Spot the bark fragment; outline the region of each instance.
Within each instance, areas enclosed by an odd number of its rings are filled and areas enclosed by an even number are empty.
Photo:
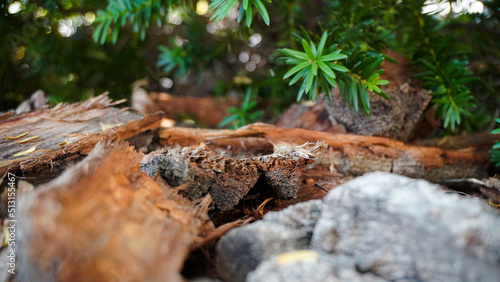
[[[337,122],[346,128],[347,132],[362,135],[387,137],[393,139],[404,141],[408,141],[411,137],[421,117],[431,98],[428,91],[421,88],[413,87],[407,83],[400,86],[399,89],[384,89],[391,99],[387,100],[373,93],[369,93],[370,103],[370,116],[366,116],[361,109],[357,114],[347,105],[337,89],[333,90],[331,103],[325,103],[326,108],[331,117]]]
[[[133,148],[122,143],[105,144],[99,143],[87,158],[55,180],[37,188],[35,192],[24,196],[19,204],[21,208],[19,222],[21,226],[17,242],[20,248],[19,281],[75,281],[79,280],[100,281],[128,280],[133,281],[182,281],[180,271],[191,246],[201,234],[211,229],[207,213],[209,197],[204,199],[198,206],[178,195],[172,190],[164,188],[140,171],[139,163],[143,155],[134,152]]]
[[[75,104],[60,104],[52,108],[45,108],[16,115],[3,115],[0,120],[0,177],[7,171],[21,173],[34,184],[45,183],[59,175],[65,168],[80,160],[92,150],[96,143],[102,140],[124,140],[152,128],[158,128],[161,118],[161,114],[155,114],[145,117],[136,112],[112,107],[121,101],[114,102],[104,94]],[[33,147],[36,144],[36,150],[32,153],[16,156],[14,155]],[[11,140],[4,136],[15,136],[27,132],[26,136],[18,140]],[[15,142],[20,140],[36,136],[41,137],[22,144]]]

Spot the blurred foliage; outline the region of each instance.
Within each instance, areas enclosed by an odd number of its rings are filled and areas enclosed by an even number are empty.
[[[262,109],[256,111],[257,102],[257,98],[258,88],[249,86],[246,89],[244,99],[240,107],[231,107],[227,109],[229,115],[222,120],[218,126],[223,127],[231,125],[231,128],[237,128],[245,125],[251,123],[256,122],[263,113]]]
[[[136,79],[147,76],[145,55],[142,49],[143,43],[135,39],[131,32],[128,37],[126,44],[100,46],[94,43],[91,36],[94,29],[85,19],[85,13],[92,12],[86,15],[92,17],[94,11],[102,5],[102,1],[20,1],[21,7],[18,13],[10,14],[8,10],[12,0],[0,5],[0,32],[2,36],[0,40],[0,89],[1,111],[12,109],[38,89],[44,90],[49,96],[52,102],[69,101],[78,101],[109,90],[112,97],[117,98],[129,96],[131,78]],[[67,37],[61,36],[60,31],[62,21],[79,25],[72,30],[68,27],[67,32],[72,32],[71,36]]]
[[[159,26],[165,23],[166,8],[171,8],[179,1],[163,0],[109,0],[105,10],[98,10],[96,20],[95,18],[96,27],[93,33],[93,37],[94,41],[104,44],[108,36],[108,31],[112,23],[115,26],[111,35],[111,42],[115,44],[118,38],[120,27],[124,26],[128,23],[133,26],[133,31],[140,34],[141,40],[144,40],[146,36],[146,31],[150,26],[150,24],[153,20]]]
[[[235,7],[235,4],[238,2],[239,6],[238,10],[239,10],[237,22],[240,23],[244,15],[246,19],[245,22],[247,27],[250,27],[252,22],[253,16],[253,6],[258,11],[266,25],[270,25],[270,19],[267,10],[261,0],[243,0],[239,4],[238,0],[216,0],[212,1],[209,7],[213,13],[210,19],[216,22],[226,17],[231,8]],[[265,1],[270,3],[273,1],[267,0]]]
[[[496,141],[496,143],[497,144],[493,145],[492,150],[489,151],[492,156],[491,161],[491,162],[495,163],[496,168],[497,167],[500,167],[500,141]],[[490,133],[494,134],[500,134],[500,128],[497,128]],[[496,118],[496,123],[500,123],[500,118]]]
[[[198,84],[208,88],[204,93],[241,96],[242,100],[253,99],[242,104],[240,111],[245,116],[256,108],[267,107],[265,111],[276,115],[292,102],[307,96],[311,99],[337,85],[346,101],[357,111],[360,105],[365,113],[369,113],[368,90],[385,95],[379,87],[387,82],[379,79],[385,49],[390,48],[406,55],[414,65],[413,72],[432,93],[438,116],[450,131],[493,129],[494,119],[500,115],[499,99],[500,77],[499,9],[499,1],[481,1],[485,7],[484,13],[452,12],[440,15],[422,12],[431,1],[365,0],[299,0],[283,1],[251,0],[178,1],[172,0],[131,0],[85,1],[81,0],[19,1],[7,0],[0,8],[0,30],[4,35],[0,42],[0,87],[3,111],[12,108],[39,88],[45,90],[53,101],[75,101],[109,90],[113,98],[129,97],[131,82],[147,77],[152,83],[147,87],[194,95],[181,86]],[[461,4],[461,0],[437,1],[445,6]],[[20,10],[14,13],[8,10],[16,3],[20,3]],[[174,79],[173,86],[162,84],[163,78]],[[247,94],[251,87],[253,95]]]

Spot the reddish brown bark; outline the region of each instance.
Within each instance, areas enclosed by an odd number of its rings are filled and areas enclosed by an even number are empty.
[[[160,143],[165,146],[173,146],[180,145],[185,146],[198,144],[204,142],[210,147],[219,151],[232,152],[236,154],[260,154],[259,150],[248,144],[259,144],[256,148],[265,148],[283,146],[296,146],[309,142],[324,141],[328,144],[330,149],[320,155],[313,165],[315,170],[320,169],[328,173],[322,175],[322,179],[333,179],[342,176],[357,176],[369,171],[387,171],[418,178],[423,178],[433,181],[437,181],[445,179],[470,177],[481,178],[486,177],[486,168],[489,163],[489,156],[483,152],[476,152],[472,150],[446,150],[438,148],[407,145],[402,142],[380,137],[345,134],[332,134],[324,132],[318,132],[301,129],[289,129],[258,123],[234,131],[224,130],[204,130],[181,128],[169,128],[161,129],[159,133]]]
[[[143,155],[135,152],[132,147],[122,144],[107,144],[99,143],[87,158],[74,167],[69,169],[56,180],[37,188],[35,192],[23,195],[19,203],[20,211],[19,219],[21,234],[16,239],[20,249],[17,254],[21,259],[18,276],[18,281],[74,281],[78,280],[99,281],[127,280],[134,281],[181,281],[180,272],[191,245],[198,241],[197,237],[213,230],[207,214],[210,198],[204,198],[198,206],[177,194],[174,190],[165,188],[140,171],[139,163]]]

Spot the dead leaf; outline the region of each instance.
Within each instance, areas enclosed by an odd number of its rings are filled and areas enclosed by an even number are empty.
[[[37,145],[34,145],[34,146],[24,151],[14,154],[13,157],[16,157],[28,154],[34,152],[36,149]]]
[[[29,132],[24,132],[26,133],[23,133],[19,135],[12,137],[5,135],[6,138],[10,140],[18,139],[27,135]]]
[[[38,136],[35,136],[28,138],[25,139],[20,141],[16,141],[17,143],[22,144],[29,142],[36,139],[40,138],[40,135],[36,135]]]

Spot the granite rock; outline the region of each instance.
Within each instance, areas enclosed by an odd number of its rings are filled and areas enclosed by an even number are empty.
[[[438,186],[425,181],[388,173],[377,172],[364,175],[334,189],[321,202],[317,200],[301,203],[275,213],[268,213],[263,220],[246,226],[234,229],[221,239],[217,246],[219,271],[226,274],[226,281],[385,281],[498,281],[500,274],[500,213],[479,199],[443,192]]]

